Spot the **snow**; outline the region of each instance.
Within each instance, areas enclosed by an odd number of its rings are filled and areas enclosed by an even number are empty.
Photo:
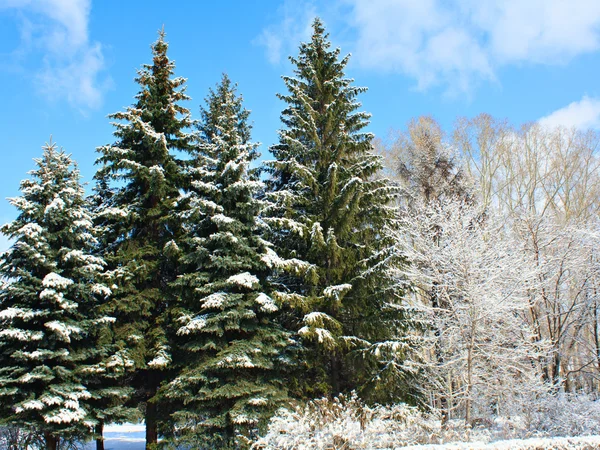
[[[114,207],[110,207],[103,210],[99,213],[99,216],[104,217],[104,216],[111,217],[118,217],[125,218],[129,215],[128,211],[123,209]]]
[[[55,301],[61,309],[69,310],[67,309],[74,309],[78,307],[77,303],[70,301],[64,299],[64,295],[52,289],[45,288],[39,295],[39,298],[42,300],[50,299]]]
[[[148,367],[156,369],[164,368],[170,364],[172,360],[170,355],[169,355],[165,346],[162,346],[158,351],[156,355],[152,360],[147,363]]]
[[[545,438],[515,439],[488,443],[477,442],[467,443],[453,443],[433,445],[419,445],[402,447],[403,450],[472,450],[547,450],[582,450],[596,448],[600,448],[600,436],[588,436],[584,437],[567,437]]]
[[[17,413],[21,412],[25,410],[43,410],[45,406],[44,403],[38,400],[32,400],[21,403],[19,406],[18,405],[15,409]]]
[[[30,319],[41,313],[37,312],[34,312],[30,310],[25,310],[21,308],[10,307],[0,312],[0,320],[10,320],[17,317],[25,320]]]
[[[47,328],[53,331],[59,336],[61,337],[63,341],[67,342],[71,342],[71,334],[78,334],[82,331],[80,328],[68,325],[58,321],[51,321],[44,324],[46,328]]]
[[[275,312],[279,309],[271,297],[270,297],[264,293],[260,293],[255,300],[261,307],[260,309],[264,312],[268,312],[270,313]]]
[[[221,292],[217,292],[210,295],[206,297],[202,300],[202,309],[221,309],[224,305],[227,298],[225,294]]]
[[[342,297],[353,288],[351,284],[342,284],[340,285],[330,286],[325,289],[323,293],[325,297],[333,299],[338,300]]]
[[[46,215],[51,215],[59,211],[63,210],[65,206],[65,202],[60,197],[56,196],[55,197],[51,203],[46,206],[44,213]]]
[[[104,297],[109,297],[112,293],[111,289],[103,284],[97,283],[96,283],[91,286],[91,291],[92,293],[100,295]]]
[[[186,325],[180,328],[177,332],[178,335],[187,335],[196,331],[200,331],[205,328],[207,323],[206,319],[207,315],[203,315],[194,318],[190,320]]]
[[[49,288],[55,288],[64,289],[73,284],[73,281],[69,279],[63,277],[58,274],[53,272],[45,276],[42,282],[42,286]]]
[[[234,219],[233,219],[222,214],[215,214],[217,215],[212,216],[211,220],[216,224],[219,225],[225,225],[230,224],[234,222]]]
[[[76,409],[63,408],[58,411],[51,414],[44,415],[45,422],[50,423],[54,423],[58,424],[78,422],[82,420],[86,417],[86,411],[78,406]]]
[[[225,282],[236,285],[250,289],[254,287],[260,283],[257,277],[246,272],[231,276]]]
[[[42,332],[35,332],[27,330],[23,330],[11,328],[8,329],[4,329],[0,331],[0,337],[6,337],[18,340],[23,342],[40,340],[44,337]]]
[[[228,355],[216,364],[217,367],[240,368],[254,368],[255,366],[247,355]]]
[[[37,238],[43,231],[42,227],[35,223],[29,223],[21,227],[18,231],[18,233],[26,237],[33,239]]]

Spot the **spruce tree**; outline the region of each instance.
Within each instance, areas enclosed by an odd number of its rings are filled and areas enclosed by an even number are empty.
[[[168,335],[172,310],[177,306],[170,285],[176,278],[178,267],[177,243],[182,230],[179,222],[172,213],[181,187],[182,162],[177,159],[178,152],[189,150],[194,137],[186,131],[192,124],[188,110],[181,106],[180,102],[189,99],[185,93],[185,79],[173,76],[175,65],[167,56],[168,47],[164,32],[160,32],[159,39],[152,45],[153,61],[139,70],[136,82],[141,86],[134,105],[109,117],[116,119],[115,143],[98,149],[97,195],[103,198],[98,209],[99,223],[103,231],[104,254],[116,287],[109,309],[117,319],[115,331],[117,344],[135,364],[135,374],[130,383],[136,390],[134,400],[141,405],[145,417],[147,446],[157,442],[161,410],[156,403],[156,393],[160,384],[167,378],[171,355]]]
[[[178,443],[196,448],[246,448],[261,427],[265,426],[270,416],[286,396],[284,384],[286,361],[284,354],[289,337],[273,320],[278,309],[270,294],[266,281],[273,252],[262,238],[257,219],[262,204],[254,197],[263,185],[251,172],[249,165],[257,157],[256,144],[250,142],[249,112],[243,108],[241,96],[236,96],[236,88],[225,74],[215,90],[210,90],[199,126],[201,140],[190,170],[191,190],[181,198],[182,219],[187,225],[187,238],[182,247],[186,272],[176,283],[183,300],[177,341],[179,374],[164,390],[166,396],[183,404],[173,416],[179,436]]]
[[[43,432],[46,448],[55,450],[61,437],[68,438],[80,433],[89,433],[88,426],[94,424],[97,412],[92,410],[90,402],[103,394],[86,385],[91,373],[98,374],[106,368],[110,348],[103,347],[100,337],[108,332],[106,328],[114,319],[99,315],[99,310],[112,291],[103,283],[104,260],[93,255],[95,240],[92,220],[80,181],[80,174],[70,157],[51,143],[45,146],[42,158],[35,160],[37,167],[19,186],[23,195],[9,200],[20,211],[17,219],[2,228],[1,232],[15,242],[0,258],[0,369],[0,420],[10,425]]]
[[[277,300],[292,307],[292,314],[284,317],[287,326],[298,331],[306,348],[304,359],[305,369],[298,378],[297,394],[304,396],[335,394],[354,389],[375,400],[388,400],[407,389],[403,359],[406,343],[401,340],[406,324],[405,311],[399,302],[401,293],[395,290],[389,277],[390,243],[385,228],[393,225],[395,216],[394,201],[398,190],[387,180],[375,176],[381,168],[381,159],[374,154],[371,143],[373,136],[365,131],[370,115],[361,111],[357,96],[367,89],[354,86],[344,73],[349,57],[340,58],[340,49],[333,50],[320,20],[315,19],[311,41],[301,44],[298,57],[289,58],[294,66],[294,77],[283,76],[288,93],[279,96],[287,105],[281,117],[284,127],[279,133],[279,143],[270,148],[276,160],[265,163],[269,174],[267,198],[271,203],[265,215],[277,253],[291,261],[290,270],[280,271],[274,281],[279,285]]]

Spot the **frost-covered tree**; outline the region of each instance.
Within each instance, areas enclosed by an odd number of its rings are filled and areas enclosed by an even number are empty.
[[[249,165],[257,156],[257,144],[250,142],[249,114],[228,77],[224,76],[216,90],[210,90],[199,126],[201,140],[189,171],[191,188],[179,201],[182,212],[182,222],[186,223],[186,239],[181,246],[185,273],[175,283],[181,294],[181,306],[174,358],[179,373],[164,389],[164,395],[175,402],[179,409],[172,415],[178,443],[197,448],[245,448],[285,398],[285,369],[288,364],[284,356],[289,340],[288,334],[277,325],[274,319],[278,308],[270,293],[266,280],[274,253],[262,238],[257,218],[262,204],[256,198],[257,191],[262,190],[262,182],[249,174]]]
[[[100,338],[113,318],[100,316],[99,309],[112,291],[103,282],[104,260],[92,254],[96,241],[91,217],[80,181],[80,173],[69,156],[51,144],[45,146],[42,158],[35,160],[37,166],[30,178],[21,182],[22,196],[9,200],[19,211],[17,219],[2,228],[2,233],[15,242],[0,258],[0,274],[2,281],[0,288],[0,420],[9,425],[43,431],[46,448],[56,450],[60,437],[84,431],[94,425],[98,412],[91,409],[90,402],[102,394],[87,384],[91,373],[99,374],[107,365],[110,347],[103,347]],[[110,395],[120,395],[117,387]]]
[[[364,131],[370,115],[361,111],[357,96],[366,89],[354,86],[344,73],[349,57],[340,58],[340,49],[333,50],[320,20],[315,19],[310,42],[301,44],[298,57],[291,59],[296,77],[282,77],[289,93],[279,96],[287,105],[281,117],[284,127],[280,132],[279,143],[270,148],[276,160],[265,163],[269,174],[267,198],[271,202],[264,216],[277,252],[288,261],[288,270],[280,271],[275,279],[278,284],[277,300],[294,311],[284,317],[287,326],[298,331],[305,345],[304,361],[306,365],[298,379],[300,395],[336,394],[350,389],[370,389],[375,398],[387,400],[399,392],[406,392],[402,354],[406,347],[398,340],[389,340],[403,335],[404,319],[397,292],[391,288],[386,268],[388,241],[383,229],[393,221],[395,211],[391,204],[398,190],[387,180],[375,177],[381,167],[381,159],[372,152],[372,135]]]
[[[485,418],[490,415],[512,414],[519,403],[530,400],[533,392],[543,392],[541,358],[545,353],[545,344],[536,338],[534,330],[525,318],[529,305],[530,290],[536,290],[537,270],[518,240],[514,240],[501,218],[488,213],[484,221],[479,207],[454,199],[443,204],[422,202],[403,217],[404,226],[398,231],[398,249],[412,263],[400,271],[400,277],[410,281],[417,296],[426,299],[433,295],[438,300],[434,302],[425,301],[423,306],[428,312],[435,333],[430,335],[429,376],[423,379],[432,399],[448,418],[463,417],[468,424],[474,417]]]
[[[389,164],[388,173],[399,182],[403,189],[403,204],[409,206],[412,202],[421,200],[427,202],[442,202],[447,199],[456,198],[468,199],[472,196],[470,183],[456,151],[448,141],[438,122],[427,116],[422,116],[409,122],[406,130],[399,133],[396,138],[383,152]]]
[[[98,209],[99,223],[103,231],[104,255],[117,288],[108,309],[117,317],[116,338],[125,358],[131,360],[135,366],[135,375],[129,384],[136,389],[136,398],[143,408],[145,416],[147,445],[157,442],[157,425],[160,411],[154,398],[159,385],[167,375],[167,368],[171,360],[168,336],[172,308],[177,306],[169,284],[176,279],[178,267],[177,241],[183,228],[173,212],[182,182],[182,163],[176,158],[177,152],[190,150],[194,135],[186,131],[192,124],[188,110],[181,106],[179,102],[189,99],[185,93],[185,79],[173,76],[175,64],[168,58],[164,32],[160,32],[159,40],[152,45],[153,62],[140,70],[136,79],[141,88],[135,104],[124,111],[113,114],[111,118],[116,119],[116,143],[99,148],[98,193],[104,200]]]

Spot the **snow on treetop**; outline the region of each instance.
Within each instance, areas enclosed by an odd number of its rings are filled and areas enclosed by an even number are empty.
[[[44,277],[43,282],[42,280],[42,285],[47,288],[55,288],[64,289],[73,284],[72,280],[65,278],[56,273],[52,272]]]
[[[257,277],[246,272],[231,276],[227,279],[227,283],[228,283],[248,288],[250,289],[259,284],[259,281]]]

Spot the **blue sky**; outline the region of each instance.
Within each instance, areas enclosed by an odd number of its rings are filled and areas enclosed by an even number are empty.
[[[284,91],[280,76],[292,72],[286,56],[296,54],[298,43],[308,38],[311,20],[318,14],[325,22],[333,43],[352,55],[347,74],[370,90],[362,96],[363,108],[373,114],[370,130],[383,138],[392,128],[402,128],[410,118],[425,114],[432,115],[449,129],[457,117],[488,113],[516,124],[540,120],[548,124],[600,128],[600,0],[381,0],[187,1],[177,2],[177,7],[159,0],[0,0],[0,125],[2,136],[0,172],[0,198],[17,195],[19,181],[24,178],[50,135],[79,162],[85,181],[90,181],[94,171],[95,147],[113,142],[108,115],[132,103],[137,88],[133,80],[137,67],[150,61],[150,45],[164,24],[178,76],[188,77],[189,107],[195,115],[208,90],[226,71],[238,84],[254,124],[254,139],[263,143],[262,152],[275,142],[282,104],[274,94]],[[13,220],[16,211],[5,201],[0,201],[0,222]],[[7,243],[0,238],[0,251]]]

